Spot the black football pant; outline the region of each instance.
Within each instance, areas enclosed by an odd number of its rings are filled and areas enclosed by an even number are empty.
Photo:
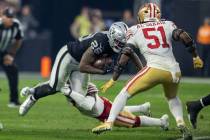
[[[10,102],[18,103],[19,102],[18,97],[18,69],[16,65],[16,64],[13,63],[12,65],[4,65],[3,61],[3,57],[7,54],[5,53],[1,53],[0,51],[0,65],[3,69],[5,72],[8,79],[10,94]]]
[[[89,76],[88,75],[84,73],[80,73],[79,68],[79,63],[72,57],[68,51],[68,50],[67,46],[65,46],[61,48],[57,55],[52,69],[50,78],[48,82],[38,84],[38,85],[33,88],[34,90],[34,95],[33,93],[34,99],[36,99],[37,100],[44,97],[55,94],[56,93],[61,90],[61,88],[65,86],[67,82],[68,81],[72,89],[80,93],[84,93],[83,89],[86,89],[89,78]]]
[[[203,105],[206,106],[210,105],[210,94],[202,98]]]

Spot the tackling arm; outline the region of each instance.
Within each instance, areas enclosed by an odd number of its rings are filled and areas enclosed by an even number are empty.
[[[175,29],[173,32],[172,36],[175,41],[181,41],[185,46],[188,51],[188,52],[192,53],[193,57],[197,57],[198,55],[196,50],[195,43],[190,34],[185,31],[181,29]]]
[[[118,59],[116,66],[115,65],[113,74],[112,79],[111,79],[101,87],[101,90],[103,93],[106,92],[107,89],[114,85],[114,84],[117,80],[121,74],[127,64],[130,59],[131,59],[139,70],[140,70],[143,66],[139,58],[136,53],[135,53],[131,47],[132,47],[134,46],[130,44],[126,44],[126,46],[122,51]]]
[[[122,50],[121,54],[118,59],[117,64],[114,68],[113,78],[111,78],[115,81],[117,80],[127,64],[129,60],[133,60],[132,61],[136,66],[138,69],[138,70],[142,69],[143,66],[139,58],[135,52],[134,52],[132,48],[134,46],[131,44],[126,44],[126,47]]]

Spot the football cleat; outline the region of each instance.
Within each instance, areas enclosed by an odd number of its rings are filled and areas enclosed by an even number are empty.
[[[162,129],[166,131],[169,130],[169,116],[166,114],[164,115],[160,118],[162,126],[161,124],[161,127]]]
[[[106,131],[111,131],[112,129],[112,123],[108,122],[104,122],[104,123],[92,129],[92,133],[99,134],[100,134]]]
[[[24,87],[21,91],[20,93],[21,97],[25,97],[31,94],[30,89],[30,87]]]
[[[9,108],[18,108],[20,105],[20,103],[18,102],[10,102],[8,105]]]
[[[188,118],[190,122],[194,129],[198,128],[197,127],[197,117],[201,109],[202,109],[200,105],[200,102],[196,101],[190,101],[192,102],[187,102],[186,105],[187,110],[188,114]]]
[[[143,110],[139,113],[143,113],[143,115],[151,117],[152,116],[151,113],[151,109],[150,111],[151,106],[150,102],[147,102],[139,106],[143,106],[145,110]]]
[[[19,109],[19,114],[23,116],[27,113],[32,106],[36,103],[36,100],[33,99],[33,95],[29,95],[31,96],[28,96],[26,100],[22,103]]]
[[[180,131],[182,134],[183,139],[186,140],[192,140],[193,138],[191,133],[189,129],[184,125],[180,125],[178,126],[177,126]]]
[[[72,91],[70,87],[70,85],[65,85],[65,86],[61,88],[60,92],[64,95],[68,97],[70,97],[70,95]]]

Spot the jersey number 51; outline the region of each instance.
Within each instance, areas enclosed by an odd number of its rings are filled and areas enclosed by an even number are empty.
[[[149,40],[154,40],[155,43],[153,44],[151,43],[147,44],[148,47],[152,49],[155,49],[160,47],[161,44],[163,48],[169,48],[169,45],[166,40],[166,37],[164,29],[162,26],[160,26],[156,29],[157,28],[146,28],[142,29],[143,33],[145,38]],[[157,38],[159,37],[155,35],[149,35],[149,32],[160,32],[161,36],[161,38]],[[162,40],[163,44],[160,43],[160,39]]]

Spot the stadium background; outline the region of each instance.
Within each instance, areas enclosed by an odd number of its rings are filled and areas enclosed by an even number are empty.
[[[65,140],[69,139],[76,140],[114,140],[118,139],[127,140],[137,140],[141,139],[148,140],[173,140],[180,138],[180,134],[176,127],[175,121],[169,111],[167,103],[162,95],[163,94],[162,87],[158,86],[148,91],[129,100],[128,104],[136,105],[150,100],[152,106],[151,110],[154,117],[159,117],[165,113],[169,114],[170,120],[170,131],[164,132],[157,128],[138,128],[134,129],[116,128],[111,132],[100,136],[96,136],[89,132],[94,127],[100,122],[96,120],[80,114],[78,110],[68,104],[63,96],[59,94],[45,98],[36,103],[36,104],[26,116],[20,117],[18,113],[18,109],[12,109],[7,107],[9,90],[7,80],[4,73],[0,71],[0,120],[3,124],[4,128],[0,133],[0,140]],[[75,39],[70,35],[69,27],[73,22],[76,16],[79,14],[82,7],[87,6],[91,8],[97,8],[101,10],[103,15],[103,19],[117,21],[122,19],[122,15],[125,9],[129,9],[134,13],[139,5],[150,0],[0,0],[0,9],[8,5],[13,6],[17,9],[19,18],[24,5],[30,5],[32,9],[32,13],[39,25],[28,34],[26,34],[23,45],[17,54],[16,61],[21,72],[20,77],[19,90],[27,85],[31,87],[46,80],[38,76],[40,71],[41,59],[44,56],[48,56],[54,60],[58,50],[67,42]],[[152,0],[161,5],[164,18],[175,21],[178,26],[185,29],[192,34],[193,37],[196,38],[199,26],[203,23],[204,18],[210,16],[210,0]],[[179,95],[184,105],[186,101],[199,99],[209,93],[209,78],[205,79],[203,78],[185,78],[181,81]],[[181,66],[182,72],[184,76],[193,76],[201,77],[201,70],[197,71],[193,70],[191,57],[180,43],[176,43],[174,47],[174,51],[177,59]],[[202,139],[209,140],[210,112],[209,108],[205,108],[200,114],[198,121],[199,126],[197,130],[193,130],[190,126],[187,117],[186,109],[184,109],[184,116],[187,124],[191,129],[196,139]],[[122,88],[129,76],[125,75],[105,94],[99,94],[106,97],[112,101]],[[110,76],[104,76],[102,80],[97,76],[93,77],[95,84],[99,87],[105,83],[104,79],[110,78]],[[135,72],[134,68],[129,66],[125,73]],[[20,98],[21,104],[26,98]],[[198,44],[198,48],[203,47]]]
[[[61,0],[24,0],[20,1],[16,0],[7,0],[10,2],[16,1],[18,5],[17,11],[21,11],[21,8],[25,5],[30,5],[31,7],[33,16],[35,17],[39,24],[40,25],[36,28],[37,36],[30,38],[26,36],[23,46],[18,53],[16,61],[18,65],[21,72],[39,72],[40,68],[41,58],[44,56],[50,56],[54,60],[58,50],[69,41],[75,40],[70,33],[69,28],[73,21],[75,17],[79,14],[82,7],[86,6],[92,8],[96,8],[101,10],[103,15],[104,20],[114,21],[118,21],[122,19],[122,15],[123,11],[127,9],[131,10],[134,14],[134,19],[136,16],[135,14],[138,7],[143,3],[149,0],[104,0],[97,1],[93,0],[79,0],[75,1]],[[196,38],[197,32],[199,27],[202,23],[204,18],[210,16],[210,11],[209,4],[210,6],[210,1],[206,0],[163,0],[159,1],[155,0],[155,2],[160,4],[163,13],[162,17],[176,22],[177,26],[185,29],[192,34],[193,37]],[[181,66],[183,76],[202,76],[201,71],[202,70],[194,71],[192,65],[192,60],[190,54],[187,53],[184,48],[180,43],[174,43],[174,51],[176,58]],[[135,73],[135,68],[134,70],[132,66],[124,72],[129,73]]]

